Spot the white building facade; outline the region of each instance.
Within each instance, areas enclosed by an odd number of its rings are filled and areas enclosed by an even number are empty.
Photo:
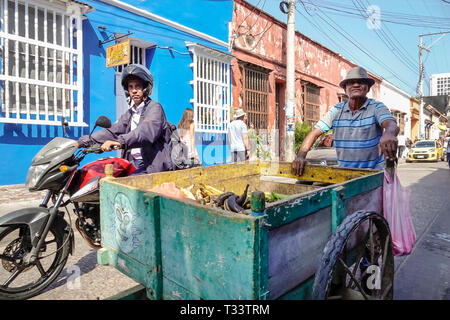
[[[380,85],[380,101],[384,103],[390,110],[392,114],[396,120],[398,125],[400,129],[399,135],[404,135],[408,138],[411,138],[411,123],[410,100],[410,96],[405,92],[400,89],[391,83],[383,79]]]
[[[442,73],[440,74],[433,74],[430,78],[430,90],[429,95],[431,96],[446,95],[450,95],[450,73]]]

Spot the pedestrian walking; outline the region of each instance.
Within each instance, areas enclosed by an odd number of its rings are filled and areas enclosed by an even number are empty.
[[[398,136],[398,154],[397,156],[400,160],[400,158],[404,158],[404,152],[406,148],[406,137],[402,134]]]
[[[227,140],[229,144],[232,157],[232,162],[240,162],[245,161],[249,153],[249,143],[247,126],[243,120],[246,114],[242,109],[236,109],[234,116],[234,120],[230,124],[228,128]]]
[[[178,125],[178,131],[181,141],[187,146],[188,150],[188,155],[189,159],[193,159],[199,162],[199,156],[197,151],[195,147],[195,134],[194,113],[191,108],[186,108],[183,113],[182,117]]]
[[[349,99],[334,106],[320,119],[304,140],[296,157],[291,166],[298,175],[302,175],[306,159],[306,155],[318,137],[333,128],[333,133],[339,166],[360,168],[383,169],[385,158],[391,160],[396,159],[397,149],[397,137],[399,129],[388,108],[382,103],[366,96],[375,81],[368,77],[367,71],[360,67],[354,67],[348,73],[346,77],[340,84],[345,91]]]

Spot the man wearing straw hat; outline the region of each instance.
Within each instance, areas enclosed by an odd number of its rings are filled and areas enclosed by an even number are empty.
[[[399,129],[388,108],[382,103],[366,97],[371,87],[375,81],[369,77],[366,70],[358,66],[351,69],[340,85],[345,91],[349,99],[334,106],[320,119],[304,140],[296,157],[292,164],[294,171],[300,176],[303,172],[306,155],[317,138],[325,132],[333,129],[335,144],[339,166],[358,168],[367,168],[380,170],[384,169],[384,159],[392,160],[396,158],[397,146],[397,137]]]
[[[247,126],[243,120],[246,114],[242,109],[236,109],[234,113],[234,120],[230,124],[228,128],[228,133],[227,138],[229,142],[233,162],[240,162],[245,161],[249,152],[249,141],[247,131]]]

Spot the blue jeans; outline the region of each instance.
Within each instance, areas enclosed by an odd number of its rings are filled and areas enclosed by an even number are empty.
[[[450,169],[450,153],[447,153],[447,159],[449,166]]]

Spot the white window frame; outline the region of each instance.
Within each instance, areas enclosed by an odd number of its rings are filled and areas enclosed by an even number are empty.
[[[231,91],[231,66],[232,56],[196,43],[186,42],[186,45],[193,56],[193,61],[190,66],[193,70],[193,79],[190,84],[193,85],[193,98],[190,103],[193,103],[195,131],[209,133],[227,133],[229,122],[230,124],[230,109],[232,104]]]
[[[1,105],[0,123],[51,125],[61,125],[61,115],[66,118],[70,126],[89,126],[84,122],[83,107],[83,33],[82,28],[83,10],[87,9],[81,4],[74,3],[68,4],[35,0],[0,0],[1,5],[0,20],[1,26],[0,33],[3,61],[0,76],[2,98]],[[25,76],[20,76],[19,59],[19,43],[25,45]],[[14,11],[15,22],[14,33],[9,32],[8,11],[8,2],[14,3]],[[43,48],[44,50],[44,79],[39,79],[41,70],[39,52]],[[23,91],[19,92],[20,85],[25,85],[25,100],[26,108],[21,108],[20,98]],[[15,59],[16,70],[15,74],[9,74],[9,59]],[[9,85],[15,85],[15,101],[10,101]],[[19,4],[24,5],[24,15],[25,21],[19,21]],[[44,89],[44,111],[40,106],[39,92]],[[35,90],[35,106],[30,105],[32,85]],[[53,58],[53,79],[48,78],[50,62]],[[25,27],[25,36],[19,35],[19,23],[23,23]],[[32,63],[35,68],[35,77],[31,79],[29,69]],[[14,41],[15,52],[10,53],[9,41]],[[61,70],[61,80],[57,82],[57,63]],[[43,25],[39,24],[39,11],[44,13]],[[29,23],[34,23],[34,34],[29,34]],[[49,28],[53,34],[51,44],[47,38]],[[50,90],[53,90],[53,101],[49,101],[48,96]],[[51,27],[47,24],[49,15],[53,15]],[[39,40],[39,32],[44,32],[44,40]],[[33,57],[30,51],[32,45],[36,51]],[[29,8],[33,8],[34,16],[29,15]],[[61,23],[57,26],[57,16],[59,16]],[[57,96],[58,89],[61,98],[59,102]],[[60,33],[61,43],[57,42]],[[77,66],[75,75],[74,69],[75,65]],[[66,62],[69,66],[66,71]],[[58,61],[58,57],[64,57]]]

